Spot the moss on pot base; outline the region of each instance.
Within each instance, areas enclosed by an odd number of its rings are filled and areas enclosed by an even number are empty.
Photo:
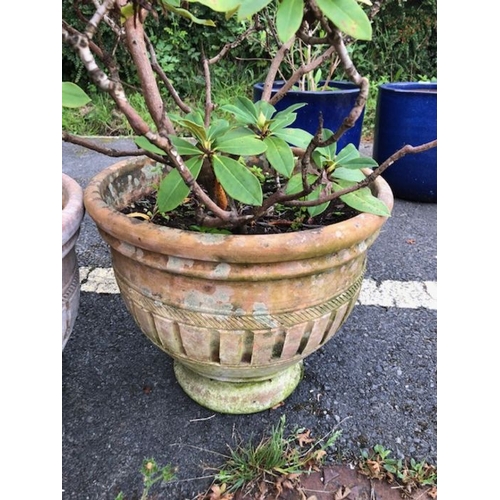
[[[263,381],[244,382],[240,383],[219,381],[202,376],[189,369],[177,361],[174,361],[174,372],[178,382],[187,395],[199,404],[216,412],[230,414],[248,414],[255,413],[269,409],[286,399],[295,389],[301,380],[303,372],[303,365],[301,361],[278,373],[274,376]]]

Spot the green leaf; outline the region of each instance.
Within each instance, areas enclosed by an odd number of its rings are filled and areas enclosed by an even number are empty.
[[[169,135],[170,140],[180,155],[201,155],[203,154],[200,149],[199,149],[194,145],[190,142],[182,138],[173,135]]]
[[[293,113],[297,110],[305,106],[307,106],[307,103],[298,103],[291,105],[285,109],[278,112],[274,117],[276,119],[288,114]]]
[[[194,110],[187,114],[184,118],[190,121],[195,123],[200,126],[204,127],[204,117],[201,111],[197,110]]]
[[[239,8],[237,17],[238,21],[241,21],[249,18],[269,4],[273,0],[243,0]]]
[[[185,128],[201,142],[206,143],[208,139],[206,130],[204,126],[197,123],[188,119],[184,118],[179,120],[179,124]]]
[[[262,154],[267,148],[266,144],[250,130],[242,128],[238,128],[230,131],[220,138],[215,141],[215,150],[224,152],[230,154],[245,156],[256,155]]]
[[[281,118],[273,119],[270,125],[269,126],[269,130],[272,132],[283,129],[290,125],[296,120],[296,116],[298,116],[294,113],[292,113],[282,116]]]
[[[374,168],[378,167],[378,163],[372,158],[368,157],[361,157],[355,158],[345,161],[338,162],[339,165],[346,168],[351,169]]]
[[[226,192],[234,199],[246,204],[257,206],[262,204],[263,195],[261,186],[258,180],[245,166],[231,158],[215,155],[213,158],[213,164],[214,172],[218,180]]]
[[[260,100],[255,103],[255,106],[259,114],[262,112],[268,121],[269,121],[276,112],[276,108],[272,105],[266,101],[264,101]]]
[[[159,187],[157,197],[157,202],[158,210],[163,213],[171,211],[178,207],[184,200],[188,196],[190,189],[184,182],[178,171],[175,169],[169,172],[162,180]],[[203,162],[203,158],[201,157],[188,159],[185,163],[187,167],[195,179],[199,175]]]
[[[341,200],[351,207],[362,212],[371,213],[377,215],[388,217],[390,216],[390,211],[384,203],[372,194],[370,188],[366,187],[350,193],[340,196]],[[340,180],[338,183],[333,183],[335,190],[345,189],[353,184],[351,183]]]
[[[167,153],[166,152],[150,142],[146,137],[142,136],[139,136],[134,139],[135,144],[140,147],[140,148],[153,153],[161,155],[165,155]]]
[[[260,113],[255,104],[251,100],[244,96],[240,96],[234,100],[234,104],[228,104],[221,107],[222,110],[232,113],[240,124],[257,124],[259,115]]]
[[[81,107],[91,101],[91,98],[77,85],[71,82],[62,82],[62,106],[69,108],[76,108]]]
[[[134,9],[132,4],[127,4],[120,9],[120,22],[123,23],[129,18],[134,15]]]
[[[302,179],[302,175],[299,173],[292,176],[289,180],[286,186],[285,190],[286,194],[295,194],[301,192],[303,188]],[[307,174],[307,180],[310,185],[314,183],[318,177],[318,176],[311,174]]]
[[[213,10],[217,12],[225,12],[232,11],[238,7],[242,0],[187,0],[191,2],[196,2],[206,6]]]
[[[291,176],[295,166],[295,162],[294,157],[289,145],[282,139],[273,136],[269,136],[263,140],[267,148],[265,155],[272,167],[278,172],[287,178]]]
[[[365,175],[359,170],[354,170],[346,168],[339,166],[334,171],[332,177],[335,179],[341,179],[346,181],[355,182],[359,182],[365,179]]]
[[[313,138],[313,135],[309,133],[304,130],[296,128],[286,128],[273,131],[273,135],[282,139],[291,145],[299,147],[305,149]]]
[[[211,142],[228,131],[230,127],[229,121],[222,119],[216,121],[209,126],[208,133],[208,138]]]
[[[273,131],[284,128],[293,123],[296,119],[297,115],[293,112],[301,108],[308,103],[299,103],[292,105],[277,113],[273,116],[271,125],[269,127],[270,130]]]
[[[283,0],[278,5],[276,16],[276,27],[278,35],[281,41],[285,44],[298,30],[302,22],[304,9],[304,0]]]
[[[197,24],[207,26],[214,27],[216,26],[215,22],[211,20],[207,20],[198,18],[186,9],[178,8],[165,2],[164,3],[164,8],[169,11],[188,19],[193,22]]]
[[[231,104],[227,104],[220,107],[221,110],[231,113],[236,118],[237,122],[243,125],[253,124],[257,121],[254,116],[246,111],[236,106]]]
[[[314,217],[324,212],[329,206],[330,202],[326,202],[315,206],[307,207],[308,214],[312,217]],[[310,193],[306,198],[308,200],[317,200],[324,191],[324,186],[318,186],[315,190]]]
[[[322,10],[326,17],[332,21],[341,31],[348,35],[360,40],[372,40],[372,27],[369,18],[363,10],[358,4],[356,0],[317,0],[318,7]]]
[[[313,157],[318,165],[321,165],[325,160],[329,163],[336,163],[337,161],[336,155],[337,147],[337,143],[335,142],[330,145],[318,148],[313,152]],[[323,129],[323,140],[325,141],[329,139],[333,134],[332,130],[327,129]],[[321,160],[318,156],[318,154],[322,156],[324,160]]]
[[[318,168],[327,168],[331,165],[335,163],[326,158],[316,149],[312,154],[312,160]]]
[[[359,158],[360,154],[357,148],[352,143],[348,143],[336,156],[336,162],[339,163],[343,164],[343,163],[355,158]]]
[[[257,120],[259,115],[258,108],[257,110],[256,104],[255,104],[248,98],[244,96],[238,96],[235,100],[235,105],[243,111],[243,110],[247,112],[250,116],[252,116]]]
[[[314,82],[317,87],[322,78],[322,72],[321,68],[318,68],[314,75]]]

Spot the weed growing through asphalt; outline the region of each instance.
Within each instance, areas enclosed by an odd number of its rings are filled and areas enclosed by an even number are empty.
[[[153,485],[159,482],[165,483],[175,480],[175,469],[169,464],[163,467],[159,467],[154,458],[149,458],[144,460],[140,471],[143,477],[144,486],[143,487],[143,492],[139,500],[147,500],[149,497],[149,492]],[[114,500],[124,500],[125,498],[121,491]]]
[[[386,480],[390,484],[397,484],[401,490],[402,494],[411,494],[412,491],[420,487],[429,487],[428,495],[434,498],[437,497],[437,469],[423,461],[418,462],[412,458],[408,461],[406,460],[396,459],[391,457],[391,451],[378,444],[373,447],[373,450],[362,450],[359,464],[360,472],[372,479]]]
[[[247,494],[258,491],[261,495],[272,492],[278,494],[285,489],[294,489],[298,484],[298,479],[301,474],[319,470],[323,463],[327,448],[332,447],[340,435],[340,431],[332,431],[318,441],[310,436],[310,430],[302,429],[297,429],[291,434],[285,437],[285,429],[286,419],[283,415],[278,424],[271,429],[270,436],[264,437],[255,445],[251,438],[247,444],[239,443],[235,449],[230,448],[230,454],[224,464],[218,469],[214,482],[206,494],[199,496],[199,500],[209,500],[213,498],[232,498],[231,492],[240,490]]]
[[[312,438],[309,430],[302,428],[295,429],[291,434],[285,436],[285,416],[282,416],[278,424],[272,428],[269,436],[261,438],[255,445],[252,438],[245,444],[241,442],[234,449],[230,447],[230,455],[224,456],[225,461],[213,476],[214,480],[207,491],[196,496],[196,500],[233,500],[235,491],[239,491],[247,498],[276,498],[285,490],[301,491],[299,478],[302,474],[319,471],[329,448],[333,447],[342,431],[332,431],[319,440]],[[371,479],[385,481],[400,491],[402,498],[412,498],[412,492],[423,487],[428,498],[437,498],[437,468],[423,461],[418,462],[412,458],[408,460],[391,458],[391,451],[379,444],[370,449],[361,450],[361,455],[357,460],[360,473]],[[144,460],[140,471],[143,477],[144,486],[140,500],[150,500],[150,491],[153,486],[175,481],[175,469],[169,464],[163,467],[158,466],[154,458],[149,458]],[[125,500],[125,495],[121,491],[115,500]]]

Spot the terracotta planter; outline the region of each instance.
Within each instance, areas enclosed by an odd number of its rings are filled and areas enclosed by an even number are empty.
[[[325,344],[346,320],[358,297],[365,267],[366,253],[376,238],[386,218],[366,214],[328,227],[287,234],[258,236],[218,235],[185,231],[157,226],[129,218],[118,211],[130,201],[146,193],[143,187],[156,178],[144,159],[122,161],[106,169],[92,179],[85,191],[84,202],[88,213],[96,223],[103,238],[110,246],[115,276],[126,304],[138,325],[150,340],[174,359],[174,369],[178,382],[189,396],[202,405],[222,413],[252,413],[272,407],[290,395],[301,379],[303,358]],[[391,208],[393,203],[392,193],[386,182],[380,178],[375,187],[379,197]]]
[[[83,190],[75,180],[63,173],[62,176],[62,348],[63,350],[72,332],[78,311],[80,296],[80,282],[75,247],[84,213],[83,198]]]

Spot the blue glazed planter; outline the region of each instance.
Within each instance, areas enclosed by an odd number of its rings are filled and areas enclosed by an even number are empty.
[[[380,164],[406,144],[416,146],[437,139],[437,83],[420,83],[405,82],[379,85],[376,112],[373,151],[373,158]],[[394,194],[398,198],[414,201],[425,202],[437,202],[437,147],[425,152],[417,154],[408,154],[389,167],[382,175],[389,184]]]
[[[302,103],[308,103],[304,107],[297,110],[297,119],[291,126],[297,128],[301,128],[312,134],[316,132],[319,123],[317,118],[322,111],[324,122],[324,127],[335,132],[349,113],[354,105],[359,94],[359,87],[349,82],[335,81],[329,83],[329,87],[336,90],[330,91],[326,90],[310,91],[290,90],[275,106],[278,112],[293,104]],[[364,114],[364,109],[362,114],[351,129],[344,133],[338,143],[337,152],[347,144],[353,143],[357,149],[360,144]],[[263,83],[254,84],[253,97],[255,102],[261,99],[263,88]],[[275,81],[272,96],[284,85],[284,81]],[[325,83],[320,81],[320,85]]]

